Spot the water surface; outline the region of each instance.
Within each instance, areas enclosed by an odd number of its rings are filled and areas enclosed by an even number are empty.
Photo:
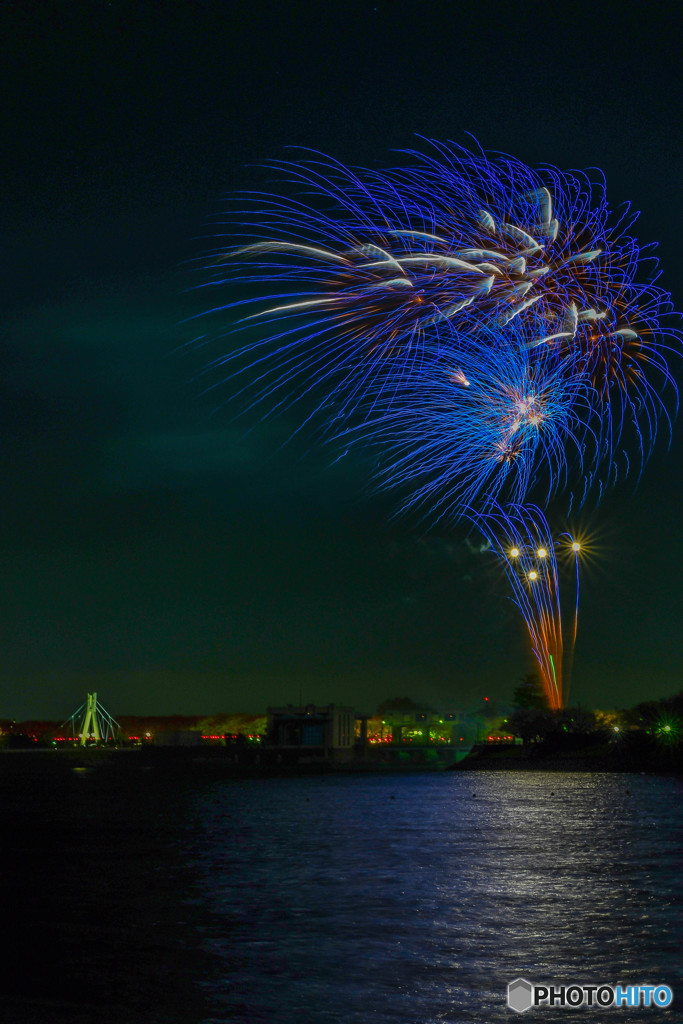
[[[217,782],[195,799],[196,829],[185,853],[196,877],[195,900],[209,915],[203,942],[216,959],[205,986],[213,1021],[316,1024],[421,1024],[522,1019],[505,1006],[507,983],[518,976],[554,984],[649,983],[680,985],[681,922],[679,896],[681,819],[681,780],[630,775],[524,772],[455,774],[363,775]],[[534,1016],[566,1012],[596,1020],[641,1021],[646,1010],[537,1010]],[[671,1009],[646,1011],[659,1020],[683,1020],[679,993]]]

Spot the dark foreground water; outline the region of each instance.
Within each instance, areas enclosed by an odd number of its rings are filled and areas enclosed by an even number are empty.
[[[359,775],[237,781],[141,767],[131,760],[125,767],[39,773],[40,778],[0,772],[3,817],[4,953],[1,998],[3,1020],[187,1024],[222,1022],[260,1024],[417,1024],[527,1020],[565,1015],[593,1021],[683,1021],[681,982],[681,780],[648,776],[515,772],[387,776]],[[506,983],[520,975],[538,983],[666,983],[678,989],[670,1010],[537,1010],[522,1018],[505,1008]]]
[[[681,783],[672,779],[615,775],[519,773],[422,775],[403,777],[339,777],[216,786],[197,802],[197,819],[203,832],[195,848],[200,898],[215,914],[205,940],[222,965],[206,985],[216,1007],[212,1020],[262,1022],[415,1024],[520,1019],[505,1007],[506,983],[521,975],[532,981],[595,983],[680,982]],[[592,1013],[593,1019],[641,1020],[645,1011],[618,1010]],[[681,1003],[670,1011],[648,1010],[659,1019],[683,1020]]]

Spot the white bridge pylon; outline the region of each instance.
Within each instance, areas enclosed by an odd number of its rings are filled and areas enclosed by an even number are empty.
[[[116,738],[120,730],[120,726],[97,699],[97,692],[87,693],[87,699],[70,717],[64,725],[70,722],[73,738],[77,736],[81,746],[85,746],[88,741],[97,743],[110,741]],[[81,725],[77,730],[77,721],[82,714]]]

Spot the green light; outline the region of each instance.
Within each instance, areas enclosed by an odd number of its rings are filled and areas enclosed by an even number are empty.
[[[659,720],[655,725],[654,732],[659,735],[662,740],[677,742],[679,739],[681,731],[681,721],[674,715],[667,715]]]

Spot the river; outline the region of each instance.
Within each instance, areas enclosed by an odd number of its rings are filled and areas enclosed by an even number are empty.
[[[681,1020],[681,947],[681,779],[647,775],[541,772],[361,774],[239,780],[145,764],[132,756],[78,771],[58,754],[0,760],[3,928],[6,941],[2,961],[3,1020],[11,1024],[242,1024],[451,1024],[551,1018],[558,1013],[595,1021]],[[524,1019],[506,1007],[507,984],[519,976],[537,984],[666,984],[676,991],[669,1009],[534,1010]]]

